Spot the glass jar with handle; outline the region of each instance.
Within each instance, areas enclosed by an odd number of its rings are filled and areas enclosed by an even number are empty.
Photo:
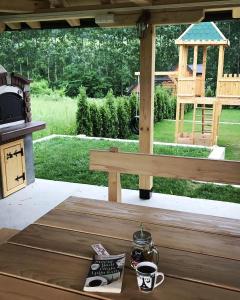
[[[135,269],[138,263],[146,261],[153,262],[157,265],[158,265],[159,259],[159,253],[158,249],[154,246],[154,243],[150,232],[143,230],[143,226],[141,223],[141,229],[138,231],[134,232],[133,237],[132,247],[131,258],[131,266]]]

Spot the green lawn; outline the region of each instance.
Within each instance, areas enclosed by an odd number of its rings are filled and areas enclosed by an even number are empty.
[[[53,134],[61,134],[74,135],[76,130],[75,131],[76,125],[75,117],[76,115],[77,105],[77,101],[67,97],[63,98],[56,97],[55,101],[53,100],[53,96],[44,95],[40,96],[33,96],[31,102],[32,106],[33,120],[39,120],[47,122],[47,129],[34,133],[33,138],[36,139]]]
[[[240,123],[240,109],[223,109],[221,114],[221,118],[220,121],[223,122],[227,122]],[[192,120],[192,115],[193,117],[192,111],[185,114],[185,119],[188,120]]]
[[[73,138],[56,138],[46,142],[38,143],[34,145],[35,153],[36,177],[40,178],[97,185],[107,186],[107,174],[102,172],[89,171],[89,149],[109,149],[109,147],[119,147],[120,150],[132,152],[137,151],[138,143],[126,143],[105,141],[87,140],[81,140]],[[210,184],[206,184],[194,183],[190,181],[160,178],[154,178],[154,192],[158,192],[162,193],[187,196],[195,198],[201,198],[240,203],[240,189],[234,188],[230,186],[222,186]],[[160,154],[164,154],[197,157],[207,157],[209,152],[205,149],[201,149],[180,147],[172,147],[154,146],[154,152]],[[138,189],[138,177],[131,175],[122,175],[122,184],[123,188]]]
[[[220,124],[218,143],[219,146],[226,147],[226,153],[225,158],[231,160],[240,160],[240,124]],[[155,141],[168,142],[174,142],[175,136],[174,138],[175,128],[175,121],[164,120],[156,124],[155,123],[154,139]],[[240,109],[225,109],[222,111],[221,120],[223,122],[229,122],[240,123]],[[191,132],[191,122],[185,122],[184,126],[184,130]],[[186,114],[186,120],[191,120],[192,116],[192,111]]]
[[[61,98],[57,95],[55,100],[52,95],[50,96],[43,96],[33,97],[32,104],[33,120],[41,120],[47,122],[47,129],[34,133],[34,140],[51,134],[61,134],[74,135],[76,131],[75,117],[77,108],[77,101],[70,98]],[[219,145],[226,147],[226,159],[240,160],[240,125],[233,125],[221,124],[220,128]],[[175,122],[165,120],[156,124],[155,125],[154,137],[155,141],[168,142],[174,142]],[[222,113],[221,121],[230,122],[240,122],[240,109],[225,109]],[[185,130],[191,130],[191,123],[185,122]],[[191,119],[192,113],[190,112],[186,114],[186,119]],[[133,139],[138,139],[138,136],[132,136]]]

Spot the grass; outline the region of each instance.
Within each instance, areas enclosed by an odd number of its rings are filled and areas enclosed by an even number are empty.
[[[109,149],[110,146],[118,147],[123,151],[127,151],[132,152],[137,151],[138,143],[126,143],[105,141],[89,140],[82,140],[74,138],[65,139],[61,138],[57,138],[44,142],[34,144],[35,152],[36,176],[40,178],[64,181],[90,184],[94,185],[107,186],[107,173],[101,172],[89,171],[89,149]],[[154,178],[154,192],[157,192],[169,194],[187,196],[195,198],[201,198],[240,203],[240,189],[229,186],[224,186],[209,184],[202,184],[184,180],[180,180],[160,178]],[[180,147],[172,147],[154,146],[154,153],[163,154],[198,157],[207,157],[209,152],[205,149],[201,149]],[[122,175],[121,181],[123,188],[138,189],[138,177],[131,175]]]
[[[53,95],[41,95],[43,96],[33,97],[32,104],[33,120],[41,120],[47,122],[47,129],[34,133],[34,140],[51,134],[59,134],[74,135],[76,131],[75,117],[77,108],[77,104],[76,100],[69,98],[56,96],[54,100]],[[240,160],[240,125],[235,125],[221,124],[220,127],[219,146],[226,147],[226,159],[235,160]],[[156,124],[155,123],[154,138],[155,141],[168,142],[174,142],[175,122],[165,120]],[[230,122],[240,122],[240,109],[223,109],[221,117],[221,121]],[[185,122],[185,130],[191,130],[191,123]],[[192,112],[186,113],[186,119],[190,120],[192,116]],[[138,136],[132,136],[133,139],[138,139]],[[93,99],[92,101],[100,102],[100,100]]]
[[[240,160],[240,124],[220,124],[218,143],[218,145],[226,148],[225,159],[230,160]],[[174,138],[175,128],[175,121],[162,120],[164,121],[155,124],[154,137],[154,141],[169,142],[174,142],[175,136]],[[222,111],[221,120],[223,122],[229,122],[240,123],[240,109],[226,109]],[[184,126],[184,130],[191,132],[191,122],[185,122]],[[186,119],[190,120],[192,116],[192,112],[186,113]]]
[[[39,120],[47,122],[47,129],[34,133],[33,138],[36,139],[53,134],[59,134],[74,135],[76,131],[76,123],[75,119],[77,107],[77,101],[73,99],[65,97],[61,98],[60,97],[53,101],[53,96],[44,95],[40,96],[33,96],[31,101],[32,105],[33,120]]]
[[[238,109],[223,109],[221,115],[220,122],[227,122],[240,123],[240,110]],[[191,112],[186,113],[185,118],[187,120],[192,120],[193,114],[192,110]]]

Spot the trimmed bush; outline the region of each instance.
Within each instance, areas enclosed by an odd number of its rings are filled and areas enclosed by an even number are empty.
[[[109,129],[108,128],[109,133],[109,137],[115,138],[118,137],[118,131],[119,123],[117,113],[116,104],[116,100],[114,97],[112,90],[110,90],[106,96],[106,105],[109,110],[110,114],[109,125],[108,123]]]
[[[102,135],[102,117],[99,106],[98,106],[94,103],[93,102],[90,106],[90,114],[92,126],[92,135],[96,137],[101,137]]]
[[[125,99],[119,99],[117,107],[117,117],[119,121],[118,132],[118,137],[121,138],[128,138],[131,132],[130,131],[130,119],[129,108]]]
[[[78,99],[77,124],[77,132],[92,136],[115,138],[127,138],[132,135],[131,124],[134,117],[139,114],[139,102],[136,92],[127,97],[121,97],[115,98],[111,90],[107,94],[105,99],[98,104],[95,102],[89,102],[87,99],[86,90],[81,87]],[[154,123],[158,122],[164,119],[175,119],[176,109],[176,96],[172,95],[170,91],[159,86],[155,88],[154,106],[155,104],[154,113]],[[192,105],[185,104],[185,111],[188,111],[192,109]]]
[[[102,132],[101,130],[102,137],[112,137],[111,134],[110,126],[111,118],[111,114],[109,109],[108,106],[104,105],[103,104],[100,108],[100,110],[102,121]]]
[[[80,134],[85,134],[89,136],[92,136],[92,126],[90,111],[89,102],[88,102],[85,88],[81,87],[79,91],[79,94],[77,99],[78,103],[77,113],[76,117],[77,121],[77,133]]]

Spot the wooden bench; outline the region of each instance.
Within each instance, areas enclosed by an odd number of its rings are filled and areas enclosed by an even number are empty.
[[[154,176],[181,179],[231,184],[240,184],[240,161],[235,161],[217,160],[197,158],[191,158],[162,155],[151,155],[139,153],[134,153],[118,152],[118,148],[111,148],[109,151],[105,150],[90,150],[90,170],[103,171],[108,172],[109,176],[108,187],[109,185],[109,190],[108,195],[109,201],[117,202],[121,202],[121,190],[120,173],[127,174]]]

